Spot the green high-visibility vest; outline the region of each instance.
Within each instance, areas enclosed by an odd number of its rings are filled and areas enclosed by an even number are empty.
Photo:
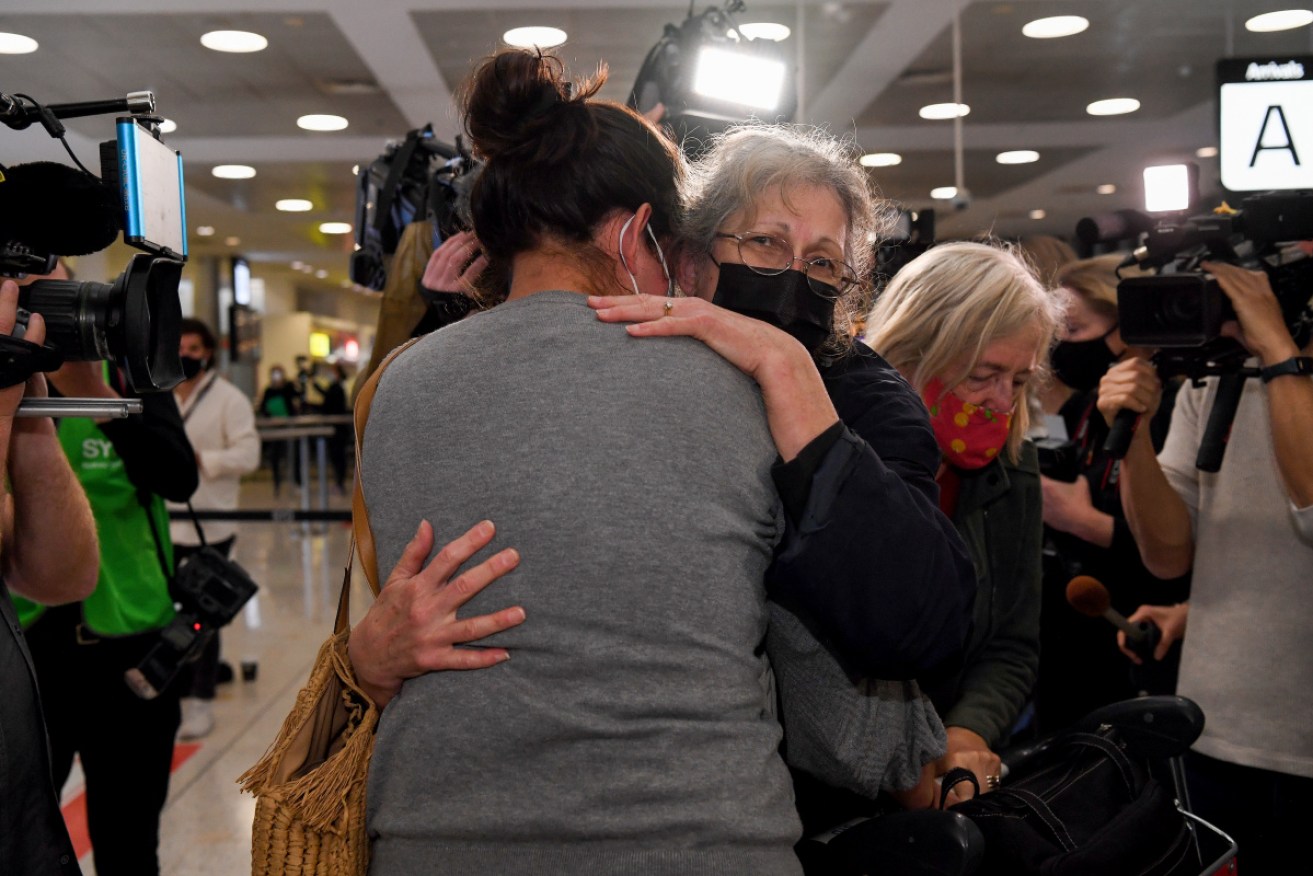
[[[100,550],[100,565],[96,590],[82,602],[83,623],[90,631],[103,636],[120,636],[161,628],[171,621],[175,612],[150,526],[152,519],[170,569],[173,563],[167,511],[161,497],[152,494],[145,508],[139,499],[137,488],[129,481],[120,456],[105,433],[89,418],[67,418],[59,422],[58,435],[62,447],[89,500],[97,528]],[[44,607],[14,595],[21,622],[27,627],[42,614]]]

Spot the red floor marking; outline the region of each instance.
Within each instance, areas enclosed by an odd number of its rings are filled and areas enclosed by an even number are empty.
[[[92,849],[87,823],[86,796],[84,790],[62,807],[62,814],[77,857],[81,859]],[[174,747],[171,772],[175,772],[202,747],[202,743],[176,743]]]

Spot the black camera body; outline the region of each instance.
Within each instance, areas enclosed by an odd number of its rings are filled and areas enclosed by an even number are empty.
[[[1068,440],[1048,437],[1033,440],[1037,451],[1038,461],[1041,474],[1054,480],[1073,484],[1079,476],[1080,466],[1080,458],[1079,449],[1075,442]]]
[[[1313,239],[1313,192],[1261,194],[1244,199],[1241,210],[1160,222],[1146,234],[1133,257],[1140,265],[1160,269],[1157,275],[1126,278],[1118,284],[1119,331],[1126,344],[1173,350],[1217,350],[1223,323],[1235,319],[1234,309],[1216,281],[1199,267],[1202,261],[1213,260],[1266,271],[1292,335],[1298,335],[1309,322],[1309,280],[1313,278],[1313,261],[1305,257],[1286,258],[1276,247],[1281,242]]]
[[[177,612],[172,622],[160,632],[160,638],[137,667],[127,671],[125,679],[134,692],[144,699],[153,699],[175,678],[183,664],[196,657],[214,632],[231,622],[246,603],[258,591],[258,586],[238,563],[223,556],[213,548],[203,547],[178,564],[172,586]]]

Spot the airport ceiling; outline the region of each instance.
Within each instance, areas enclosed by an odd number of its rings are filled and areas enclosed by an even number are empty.
[[[30,94],[45,103],[97,100],[151,89],[160,113],[178,124],[166,140],[184,155],[192,253],[240,252],[272,273],[296,260],[326,270],[325,285],[344,281],[352,237],[320,233],[320,222],[354,220],[355,166],[378,156],[388,140],[431,121],[440,138],[450,143],[460,127],[452,97],[474,61],[498,48],[505,30],[528,24],[563,28],[569,40],[557,50],[573,72],[584,74],[605,60],[612,76],[602,95],[622,101],[665,24],[683,21],[689,8],[675,0],[113,0],[0,0],[0,31],[33,37],[41,46],[32,54],[0,55],[0,92]],[[944,0],[748,0],[738,22],[774,21],[792,29],[786,48],[798,66],[801,120],[850,136],[861,152],[895,152],[903,162],[869,171],[883,194],[911,208],[937,207],[939,236],[1056,234],[1069,237],[1079,217],[1140,204],[1142,167],[1171,160],[1197,160],[1205,191],[1217,184],[1216,158],[1195,158],[1197,149],[1217,145],[1214,63],[1221,57],[1313,53],[1313,26],[1272,33],[1250,33],[1243,22],[1258,13],[1310,4],[1291,0]],[[963,211],[930,199],[931,188],[954,185],[954,122],[919,119],[920,106],[953,100],[952,19],[960,6],[963,83],[963,170],[972,201]],[[66,160],[61,146],[35,126],[21,133],[0,129],[0,161]],[[200,35],[219,29],[257,32],[268,39],[267,49],[251,54],[220,53],[201,47]],[[113,135],[110,116],[69,120],[70,142],[85,164],[95,159],[97,143]],[[1021,27],[1035,18],[1076,14],[1090,20],[1084,33],[1057,39],[1027,39]],[[1127,116],[1087,116],[1087,103],[1111,97],[1134,97],[1141,107]],[[296,119],[310,113],[336,113],[350,122],[343,131],[313,133],[298,129]],[[257,168],[250,180],[217,179],[213,166],[235,163]],[[1036,150],[1038,161],[1001,165],[994,156],[1008,150]],[[273,204],[281,198],[308,199],[309,212],[278,213]],[[200,225],[216,229],[210,238],[194,235]],[[698,12],[713,4],[693,0]]]

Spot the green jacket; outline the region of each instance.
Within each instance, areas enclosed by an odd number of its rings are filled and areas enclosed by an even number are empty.
[[[936,704],[946,726],[961,726],[979,734],[994,748],[1002,744],[1033,690],[1038,671],[1041,588],[1042,507],[1037,454],[1029,440],[1022,445],[1017,465],[1002,457],[978,471],[964,472],[953,521],[966,544],[978,573],[973,628],[967,644],[962,671],[953,695]]]

